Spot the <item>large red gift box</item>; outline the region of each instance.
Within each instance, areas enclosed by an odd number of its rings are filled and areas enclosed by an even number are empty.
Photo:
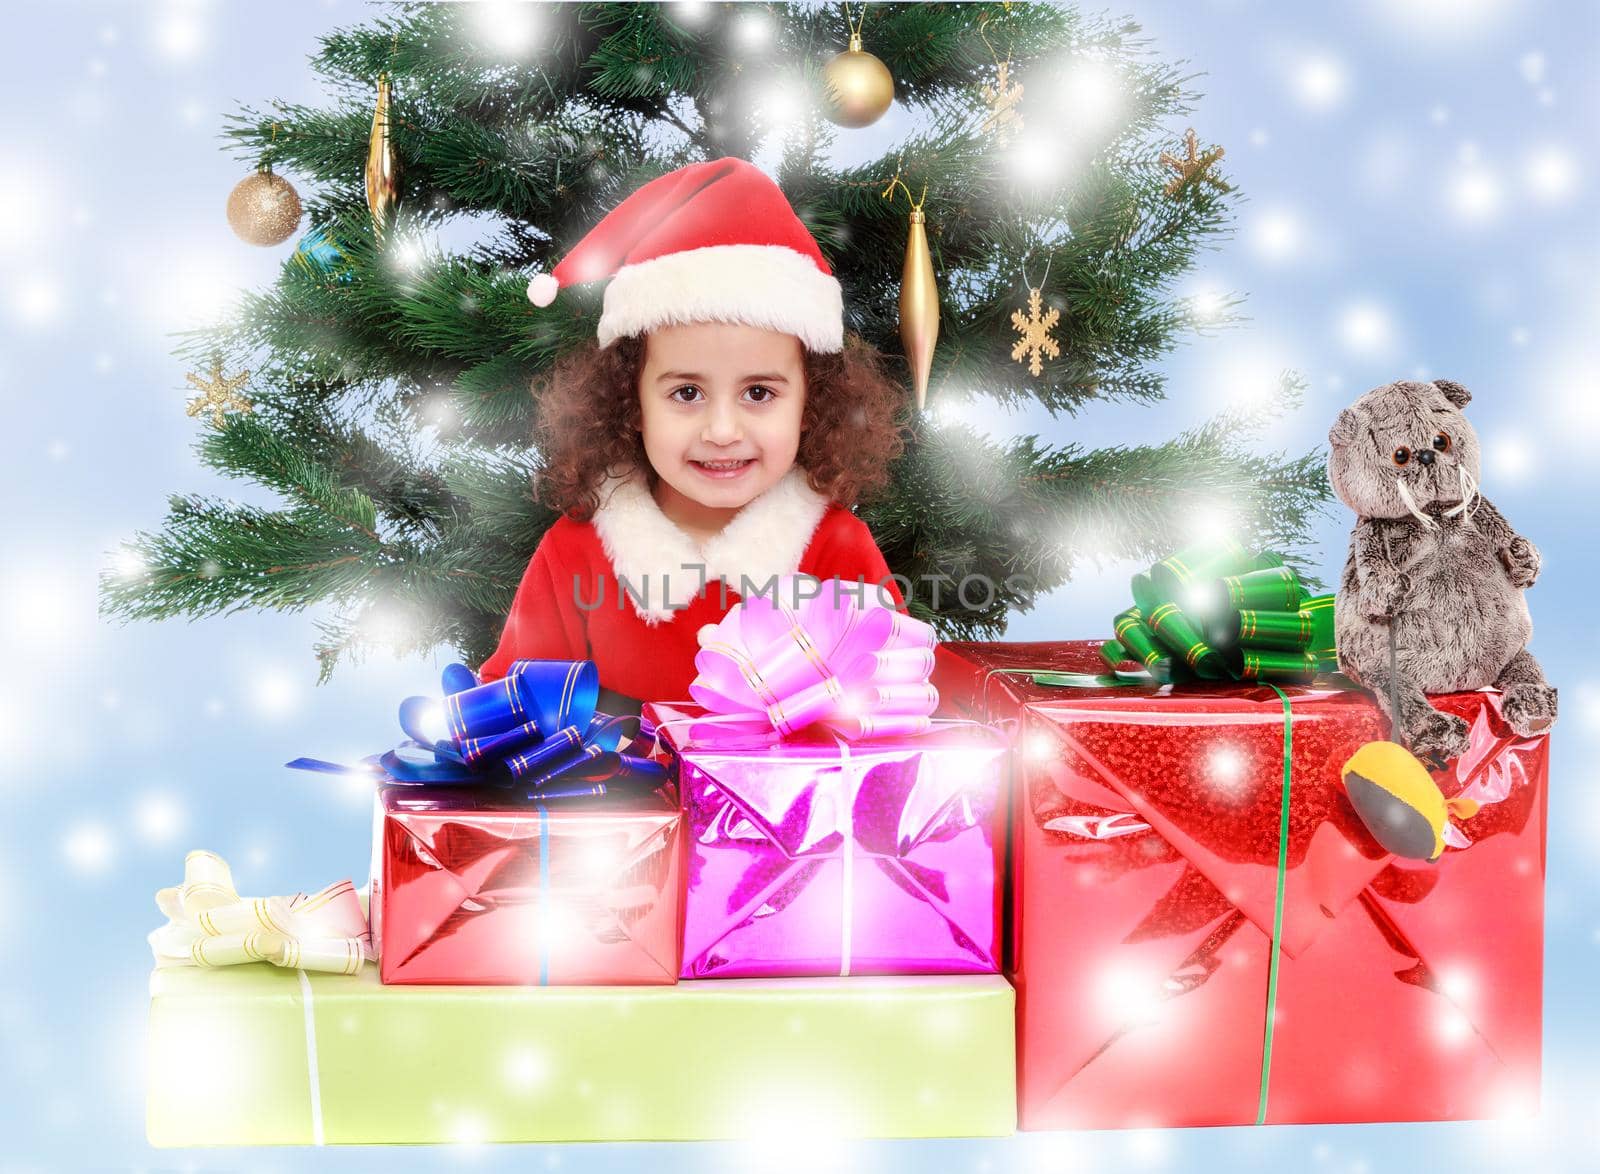
[[[501,792],[438,786],[388,786],[379,788],[375,816],[371,918],[382,983],[517,985],[647,985],[676,983],[679,970],[683,819],[669,788],[630,796],[558,800],[547,804],[517,803]]]
[[[1262,685],[1092,686],[1083,677],[1049,685],[1015,669],[1102,673],[1098,642],[943,644],[934,680],[949,709],[1005,725],[1013,737],[1015,790],[1007,971],[1018,992],[1019,1123],[1025,1129],[1436,1120],[1516,1115],[1536,1109],[1539,1092],[1547,738],[1519,738],[1502,720],[1497,692],[1435,696],[1434,704],[1471,722],[1471,750],[1435,777],[1447,798],[1465,793],[1483,802],[1435,864],[1389,857],[1366,832],[1344,795],[1340,767],[1361,744],[1386,737],[1387,724],[1367,694],[1333,683],[1283,687],[1292,715],[1292,764],[1279,975],[1269,997],[1285,752],[1285,702]]]

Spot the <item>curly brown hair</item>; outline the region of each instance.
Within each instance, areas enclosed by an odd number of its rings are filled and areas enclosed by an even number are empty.
[[[580,522],[591,519],[599,506],[598,491],[608,471],[635,465],[645,470],[653,487],[657,476],[648,464],[639,428],[641,417],[638,383],[645,361],[645,339],[627,336],[602,349],[594,340],[560,358],[532,388],[539,408],[536,438],[544,460],[535,485],[541,501]],[[889,482],[889,465],[904,449],[906,393],[885,372],[882,354],[852,333],[839,354],[816,354],[802,347],[806,394],[796,463],[805,470],[812,489],[847,508],[882,491]]]

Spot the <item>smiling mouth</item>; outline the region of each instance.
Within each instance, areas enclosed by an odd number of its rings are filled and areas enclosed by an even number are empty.
[[[736,476],[748,467],[755,463],[754,459],[744,459],[742,460],[698,461],[691,460],[689,463],[702,473],[711,476],[722,478]]]

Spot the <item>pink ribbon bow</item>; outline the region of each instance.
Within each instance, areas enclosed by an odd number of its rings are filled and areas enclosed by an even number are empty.
[[[717,715],[746,716],[749,720],[717,724],[730,734],[790,734],[816,722],[847,738],[926,733],[939,696],[929,680],[934,664],[935,630],[928,624],[861,596],[876,596],[875,588],[788,574],[778,578],[775,593],[751,595],[732,607],[719,623],[701,628],[695,664],[699,673],[689,690],[695,702]],[[807,596],[797,592],[801,584],[818,586],[817,593]]]

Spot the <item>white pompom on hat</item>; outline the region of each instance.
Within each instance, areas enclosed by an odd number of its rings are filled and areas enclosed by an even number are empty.
[[[837,353],[843,349],[843,290],[811,236],[774,181],[745,160],[731,157],[684,167],[643,185],[602,219],[549,273],[536,274],[528,284],[528,297],[535,306],[550,306],[561,288],[608,278],[597,336],[601,346],[669,324],[709,321],[735,322],[793,334],[813,353]]]

